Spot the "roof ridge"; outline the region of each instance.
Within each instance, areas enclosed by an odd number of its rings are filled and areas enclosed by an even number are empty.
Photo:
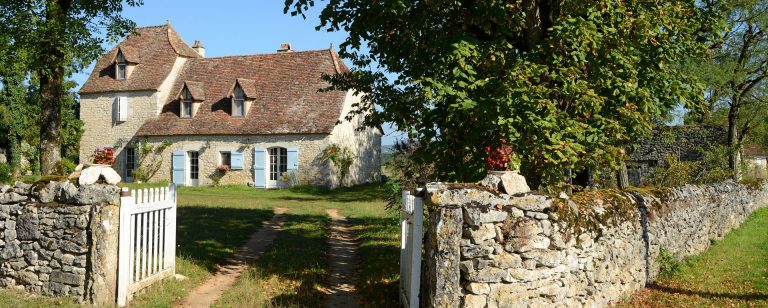
[[[260,56],[275,55],[279,55],[288,54],[286,55],[294,54],[314,52],[325,52],[329,49],[314,49],[312,50],[308,50],[288,52],[281,52],[261,53],[251,54],[231,55],[214,57],[198,58],[194,58],[200,60],[219,59],[226,58],[241,57]]]
[[[134,28],[136,29],[140,29],[155,28],[159,28],[169,26],[169,24],[164,24],[160,25],[146,26],[139,27]]]

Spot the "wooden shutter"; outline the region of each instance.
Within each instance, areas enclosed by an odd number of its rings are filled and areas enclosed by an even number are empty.
[[[174,184],[181,185],[185,185],[186,179],[186,174],[185,170],[186,164],[184,151],[174,151],[172,154],[172,179]]]
[[[242,152],[237,152],[233,151],[232,153],[231,151],[231,161],[230,166],[231,170],[242,170],[244,165],[243,154]]]
[[[122,122],[123,122],[127,121],[128,105],[128,98],[124,96],[120,96],[117,100],[117,121]]]
[[[266,188],[266,149],[262,148],[255,148],[253,154],[254,183],[254,186],[258,188]]]
[[[287,170],[290,171],[298,171],[298,147],[288,147],[287,150]]]

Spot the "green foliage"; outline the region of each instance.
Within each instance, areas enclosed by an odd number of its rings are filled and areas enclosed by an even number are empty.
[[[397,208],[401,205],[402,191],[405,190],[413,191],[417,188],[422,187],[428,182],[435,180],[435,170],[433,164],[426,164],[420,161],[413,159],[413,154],[417,152],[419,146],[414,140],[402,141],[396,142],[393,146],[393,152],[390,160],[385,166],[390,174],[388,179],[384,184],[384,189],[387,193],[387,208],[391,209]]]
[[[682,64],[706,56],[706,42],[711,29],[722,25],[716,1],[594,1],[590,0],[568,1],[402,1],[330,0],[321,12],[319,29],[349,32],[349,36],[340,46],[340,55],[350,60],[356,69],[351,72],[327,77],[334,89],[355,89],[367,95],[351,114],[368,114],[366,124],[373,126],[391,122],[421,144],[412,159],[434,164],[438,177],[444,180],[472,181],[485,175],[483,144],[488,140],[506,139],[522,159],[522,172],[535,188],[541,181],[553,183],[561,181],[563,170],[600,166],[617,166],[623,157],[625,148],[637,138],[650,132],[654,119],[661,118],[678,103],[695,110],[700,109],[703,86]],[[285,12],[301,15],[317,2],[310,0],[286,0]]]
[[[348,148],[344,147],[334,144],[330,144],[327,148],[322,151],[321,159],[325,161],[331,161],[336,168],[340,174],[340,182],[344,183],[343,182],[355,158],[352,153]]]
[[[297,171],[295,170],[290,170],[286,172],[285,172],[280,176],[280,180],[287,188],[291,188],[296,186],[299,185],[299,176]]]
[[[728,168],[728,164],[731,151],[726,146],[715,146],[706,150],[700,149],[702,156],[701,160],[693,161],[680,161],[676,155],[670,154],[666,156],[667,168],[661,167],[656,169],[649,179],[655,186],[664,187],[673,187],[682,186],[686,184],[707,184],[720,182],[732,178],[733,174],[732,170]]]
[[[660,247],[659,255],[656,261],[659,264],[660,276],[667,277],[672,275],[676,273],[680,270],[680,261],[675,258],[665,247]]]
[[[765,146],[768,139],[768,129],[764,124],[768,118],[768,85],[766,81],[768,77],[768,2],[761,0],[727,0],[727,27],[723,29],[720,38],[711,42],[712,57],[698,66],[698,73],[707,86],[706,96],[711,113],[703,118],[692,117],[688,120],[728,125],[729,131],[729,147],[740,150],[746,141]],[[738,178],[739,164],[737,152],[732,152],[728,167],[735,172],[734,176]]]
[[[160,169],[162,165],[162,159],[161,155],[163,151],[173,144],[172,142],[165,140],[157,147],[149,142],[147,138],[136,140],[129,145],[134,148],[138,157],[138,167],[134,170],[132,174],[135,180],[139,182],[148,182]]]
[[[10,165],[6,163],[0,163],[0,183],[10,183],[13,179],[12,170]]]

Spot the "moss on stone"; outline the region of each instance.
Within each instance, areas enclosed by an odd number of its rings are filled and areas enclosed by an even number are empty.
[[[601,235],[603,226],[615,226],[623,222],[637,218],[638,212],[631,199],[622,191],[615,189],[605,189],[607,190],[588,191],[580,192],[573,195],[570,199],[576,205],[578,212],[574,213],[573,209],[568,205],[568,201],[563,199],[557,199],[554,203],[549,212],[557,215],[559,221],[564,222],[566,227],[564,231],[565,236],[577,236],[583,233],[594,233],[597,240]]]

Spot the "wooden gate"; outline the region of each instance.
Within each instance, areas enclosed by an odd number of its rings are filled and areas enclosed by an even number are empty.
[[[401,223],[401,245],[400,268],[400,299],[403,307],[415,308],[419,306],[419,294],[421,270],[422,240],[423,218],[423,198],[411,195],[409,191],[402,191],[402,198]]]
[[[117,304],[122,307],[126,305],[133,293],[167,277],[175,274],[176,220],[176,187],[174,183],[168,187],[129,191],[125,187],[121,198],[120,215]]]

